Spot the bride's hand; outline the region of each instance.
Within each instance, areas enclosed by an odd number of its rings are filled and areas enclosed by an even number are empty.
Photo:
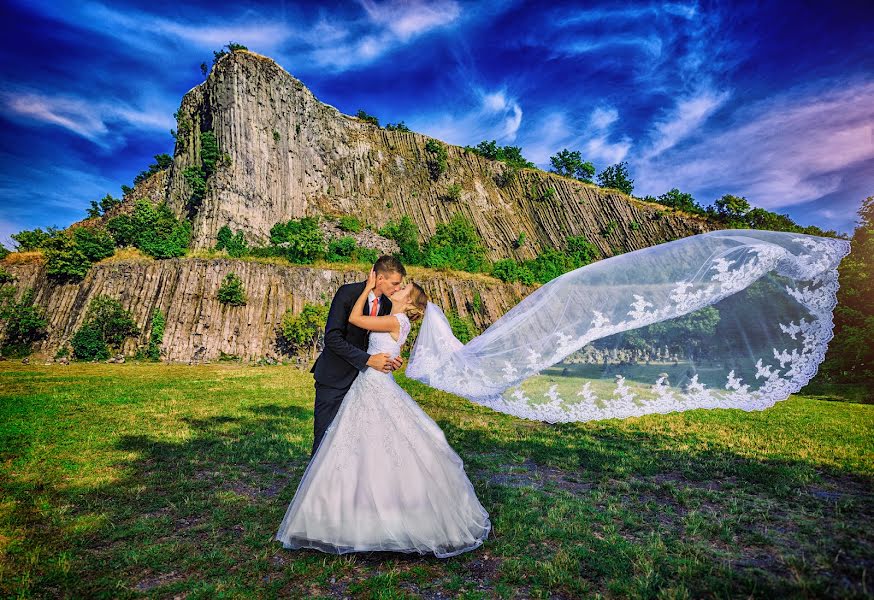
[[[374,270],[371,270],[368,277],[367,283],[365,289],[369,291],[374,289],[376,284],[376,274]]]

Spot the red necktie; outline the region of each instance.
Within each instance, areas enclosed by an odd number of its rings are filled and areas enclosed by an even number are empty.
[[[370,316],[377,316],[378,306],[378,298],[374,298],[370,314]]]

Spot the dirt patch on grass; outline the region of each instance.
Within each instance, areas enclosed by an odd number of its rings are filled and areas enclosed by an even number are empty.
[[[529,458],[519,464],[507,465],[501,465],[499,471],[480,470],[476,472],[476,476],[494,485],[501,485],[513,487],[527,487],[539,490],[548,490],[551,486],[574,495],[585,495],[595,486],[591,483],[579,481],[576,476],[560,469],[539,464]]]

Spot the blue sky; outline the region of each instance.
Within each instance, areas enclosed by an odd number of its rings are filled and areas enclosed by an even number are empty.
[[[185,92],[202,81],[199,65],[230,40],[271,57],[310,88],[320,100],[352,115],[361,107],[385,123],[403,120],[413,129],[461,146],[487,139],[522,147],[524,155],[546,169],[550,156],[562,148],[577,149],[600,170],[620,160],[628,160],[636,195],[658,195],[674,187],[691,193],[704,206],[726,193],[746,196],[753,205],[788,214],[802,224],[851,232],[861,200],[874,192],[874,53],[870,49],[874,3],[849,1],[628,3],[624,2],[398,2],[170,2],[3,0],[0,94],[2,129],[0,188],[0,240],[9,248],[11,233],[39,226],[65,226],[84,217],[89,201],[120,190],[160,152],[172,153],[173,114]]]

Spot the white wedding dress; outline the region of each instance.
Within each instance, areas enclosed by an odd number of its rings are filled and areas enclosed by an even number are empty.
[[[286,549],[311,548],[334,554],[368,551],[392,551],[449,557],[480,547],[491,529],[490,520],[463,468],[463,462],[447,442],[442,430],[395,381],[392,375],[369,368],[357,376],[306,469],[275,537]],[[387,332],[370,333],[368,352],[397,356],[410,331],[410,322],[404,313],[397,313],[400,329],[398,342]]]

